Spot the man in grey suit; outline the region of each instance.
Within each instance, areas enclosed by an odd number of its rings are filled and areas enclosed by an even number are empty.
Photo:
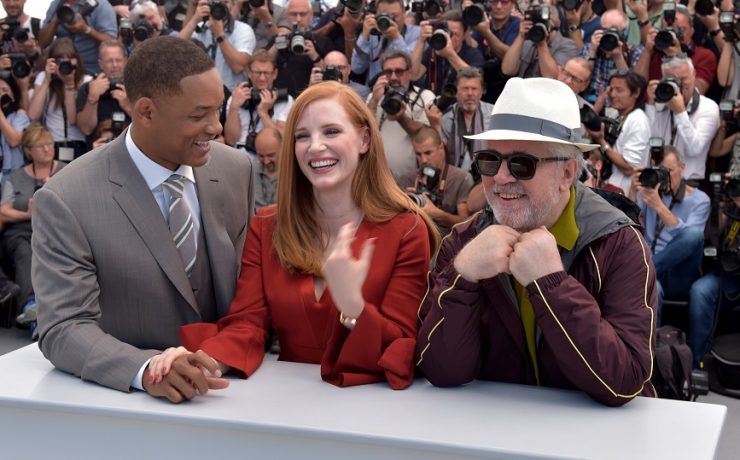
[[[131,127],[114,141],[75,160],[35,195],[33,208],[32,273],[38,307],[39,348],[57,368],[123,392],[136,388],[178,402],[229,384],[218,376],[216,364],[199,353],[178,361],[164,380],[153,382],[146,370],[149,359],[164,349],[179,344],[178,327],[191,322],[214,321],[227,313],[233,295],[248,222],[253,210],[252,166],[245,155],[211,140],[222,132],[218,114],[224,98],[221,79],[208,55],[191,42],[175,37],[161,37],[144,41],[132,54],[125,69],[124,84],[134,112]]]

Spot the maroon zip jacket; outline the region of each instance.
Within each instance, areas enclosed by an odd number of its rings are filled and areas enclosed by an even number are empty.
[[[526,287],[536,317],[538,366],[541,385],[561,388],[580,389],[599,402],[613,406],[624,404],[638,395],[655,396],[655,391],[650,383],[655,339],[654,317],[657,295],[654,269],[649,249],[639,231],[625,215],[579,183],[576,187],[575,215],[580,235],[572,251],[560,250],[566,271],[543,276]],[[470,220],[455,227],[442,244],[434,270],[429,273],[429,288],[418,312],[422,323],[417,344],[417,365],[430,382],[437,386],[457,386],[479,379],[536,385],[536,381],[510,276],[504,274],[475,283],[463,279],[452,266],[456,254],[486,226],[496,223],[491,212],[481,212]]]

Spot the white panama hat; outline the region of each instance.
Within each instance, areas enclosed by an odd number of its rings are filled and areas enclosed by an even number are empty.
[[[575,142],[579,137],[579,129],[581,125],[579,107],[576,97],[571,88],[558,80],[547,78],[530,78],[524,79],[516,77],[508,80],[502,93],[494,105],[490,124],[492,129],[481,133],[464,137],[475,140],[513,140],[551,142],[572,145],[584,152],[599,148],[598,144],[587,144]]]

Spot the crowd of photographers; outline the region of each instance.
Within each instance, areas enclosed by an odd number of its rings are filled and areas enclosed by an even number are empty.
[[[254,160],[258,207],[274,204],[277,185],[277,159],[284,123],[295,98],[307,86],[334,79],[354,88],[377,115],[389,165],[397,181],[437,223],[442,234],[486,205],[473,152],[486,147],[463,136],[489,129],[492,108],[509,77],[546,77],[560,80],[572,89],[581,106],[582,140],[601,146],[587,155],[581,179],[589,185],[628,197],[641,212],[641,223],[654,256],[662,299],[689,299],[689,340],[699,358],[710,343],[718,305],[736,306],[740,285],[740,155],[738,94],[740,90],[740,2],[731,0],[692,0],[685,4],[659,0],[344,0],[53,0],[44,18],[30,18],[24,11],[25,0],[1,0],[7,16],[0,20],[0,106],[0,146],[2,150],[2,206],[15,203],[5,184],[14,174],[30,176],[40,187],[55,172],[55,162],[44,171],[26,170],[39,146],[22,144],[22,134],[29,125],[47,130],[53,146],[54,161],[69,162],[122,133],[130,121],[131,111],[122,78],[128,54],[141,42],[160,35],[175,35],[196,41],[211,57],[222,79],[226,96],[221,119],[224,128],[220,141],[242,150]],[[29,253],[4,243],[3,267],[22,279]],[[20,288],[0,275],[0,303],[19,294]],[[717,263],[711,266],[703,256],[706,247],[718,249]],[[20,215],[0,208],[0,216],[6,224],[16,222]],[[33,293],[25,289],[19,304],[33,306]],[[31,323],[34,309],[24,308],[19,320]],[[30,221],[31,197],[20,207]]]

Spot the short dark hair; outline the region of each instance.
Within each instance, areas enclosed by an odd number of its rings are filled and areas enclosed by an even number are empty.
[[[411,58],[409,54],[402,50],[397,49],[386,52],[380,56],[380,60],[381,64],[381,68],[383,68],[385,63],[389,60],[396,59],[403,59],[406,65],[406,70],[410,70],[412,66]]]
[[[204,73],[215,67],[207,53],[189,40],[171,36],[163,36],[149,39],[136,46],[129,59],[124,70],[124,84],[129,100],[133,103],[141,97],[153,98],[159,96],[165,96],[181,94],[180,82],[183,78]]]
[[[442,142],[441,136],[437,130],[429,126],[423,126],[417,130],[413,136],[412,141],[414,143],[419,144],[429,139],[432,139],[435,147],[438,147]]]
[[[626,72],[612,72],[608,80],[608,84],[611,84],[613,79],[623,79],[631,94],[639,93],[636,103],[638,105],[643,102],[646,98],[647,81],[643,76],[633,71]]]

